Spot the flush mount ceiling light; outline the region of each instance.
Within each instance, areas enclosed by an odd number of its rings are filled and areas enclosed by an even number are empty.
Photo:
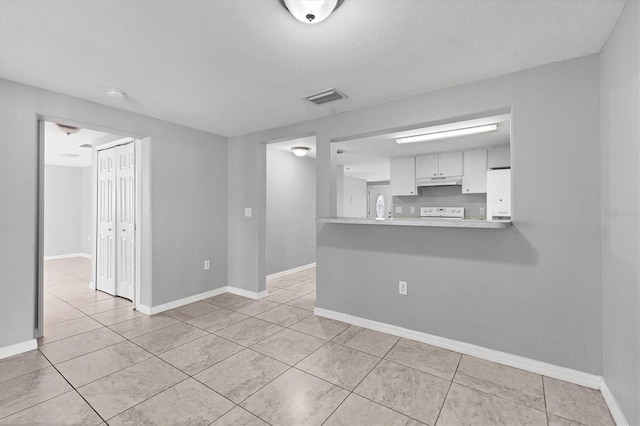
[[[106,92],[108,96],[114,98],[118,99],[122,99],[125,97],[125,93],[123,91],[116,89],[107,89]]]
[[[330,14],[342,4],[344,0],[279,0],[284,7],[298,20],[304,23],[313,24],[321,22],[327,18]]]
[[[297,147],[292,147],[291,149],[294,155],[295,155],[298,157],[302,157],[307,155],[310,150],[310,148],[309,147],[295,146]]]
[[[423,142],[448,138],[483,133],[494,131],[497,131],[498,125],[496,124],[485,125],[444,131],[442,131],[418,135],[398,138],[396,139],[396,143],[400,144],[407,143]]]
[[[77,127],[62,124],[56,123],[56,125],[58,128],[69,136],[72,134],[78,133],[81,129]]]

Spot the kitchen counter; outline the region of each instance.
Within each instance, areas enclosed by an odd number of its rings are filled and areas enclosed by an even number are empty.
[[[343,224],[354,224],[384,226],[406,226],[429,227],[444,227],[467,228],[501,229],[512,226],[512,222],[507,220],[493,221],[474,219],[441,219],[399,218],[395,218],[380,220],[364,218],[318,218],[316,223]]]

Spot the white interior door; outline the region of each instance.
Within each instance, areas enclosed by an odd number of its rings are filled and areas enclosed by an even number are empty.
[[[116,217],[117,223],[116,268],[117,272],[116,295],[132,300],[133,298],[135,270],[135,166],[134,143],[128,144],[116,147],[116,174],[117,184],[116,197],[117,213]]]
[[[98,231],[98,243],[96,253],[97,271],[96,288],[107,293],[133,300],[135,279],[135,164],[134,143],[125,144],[98,151],[97,227]]]
[[[97,157],[97,234],[96,261],[96,289],[115,295],[116,244],[115,239],[116,234],[115,221],[116,208],[115,187],[115,149],[99,150]]]

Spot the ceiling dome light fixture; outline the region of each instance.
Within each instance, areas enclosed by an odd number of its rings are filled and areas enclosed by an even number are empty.
[[[81,129],[77,127],[62,124],[56,123],[56,125],[58,128],[69,136],[72,134],[78,133]]]
[[[298,20],[304,23],[313,24],[321,22],[327,18],[335,10],[342,4],[344,0],[280,0],[284,7]]]
[[[306,156],[311,149],[312,148],[300,146],[294,146],[296,147],[292,147],[291,149],[294,155],[298,157],[302,157]]]

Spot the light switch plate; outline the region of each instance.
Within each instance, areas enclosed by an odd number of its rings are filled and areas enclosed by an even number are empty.
[[[205,260],[204,263],[204,270],[210,270],[210,260]]]
[[[399,294],[402,295],[407,295],[408,291],[408,283],[404,281],[399,281]]]
[[[252,209],[250,208],[245,208],[245,217],[251,217],[252,215]]]
[[[415,207],[412,206],[410,209],[410,211],[413,215],[415,212]]]

